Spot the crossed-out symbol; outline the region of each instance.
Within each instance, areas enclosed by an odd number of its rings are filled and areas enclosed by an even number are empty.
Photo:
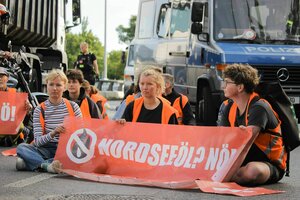
[[[87,162],[93,157],[96,143],[97,139],[97,137],[95,133],[89,129],[87,129],[83,128],[85,129],[80,129],[74,132],[69,139],[66,148],[66,152],[69,158],[69,159],[78,164],[81,164]],[[83,156],[78,156],[73,154],[72,149],[74,147],[73,144],[77,145],[79,150]],[[83,134],[86,134],[86,137],[89,137],[90,141],[90,145],[86,146],[86,145],[82,139],[79,136]]]

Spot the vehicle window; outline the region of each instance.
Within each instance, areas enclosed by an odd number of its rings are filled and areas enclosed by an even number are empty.
[[[170,33],[171,37],[180,37],[180,38],[184,37],[188,37],[190,28],[190,19],[191,15],[190,4],[190,0],[186,1],[186,0],[182,1],[174,1],[173,4],[171,16]]]
[[[154,1],[144,1],[146,2],[142,2],[140,12],[139,33],[139,38],[149,38],[151,37],[153,33],[154,17],[155,12],[154,7]]]
[[[163,37],[163,38],[168,36],[168,29],[170,21],[171,8],[171,4],[169,3],[167,4],[163,4],[161,7],[158,20],[157,29],[157,34],[159,37]]]
[[[133,66],[134,64],[134,46],[132,45],[130,45],[128,53],[128,66]]]

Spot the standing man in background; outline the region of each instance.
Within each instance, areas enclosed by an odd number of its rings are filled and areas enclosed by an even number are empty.
[[[88,45],[86,42],[82,42],[80,45],[80,49],[82,54],[77,57],[77,61],[75,63],[75,69],[78,69],[82,71],[84,76],[84,79],[88,80],[91,85],[94,85],[95,83],[95,76],[99,77],[99,71],[96,57],[93,53],[89,53],[88,49]]]

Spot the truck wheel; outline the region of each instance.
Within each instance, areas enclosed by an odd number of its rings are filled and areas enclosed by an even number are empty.
[[[203,87],[202,92],[202,99],[199,101],[198,106],[198,118],[199,125],[210,126],[215,126],[216,124],[216,116],[215,107],[213,101],[213,99],[211,93],[211,89],[208,87]]]

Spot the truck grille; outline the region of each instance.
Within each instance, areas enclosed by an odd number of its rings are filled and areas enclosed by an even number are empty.
[[[288,95],[300,95],[300,66],[255,66],[253,67],[257,68],[261,77],[261,81],[271,82],[278,81],[280,82],[283,88]],[[288,73],[288,78],[285,79],[287,80],[280,80],[277,74],[280,69],[284,69],[284,67],[287,71],[283,70]],[[284,79],[284,78],[285,77],[281,78]]]

